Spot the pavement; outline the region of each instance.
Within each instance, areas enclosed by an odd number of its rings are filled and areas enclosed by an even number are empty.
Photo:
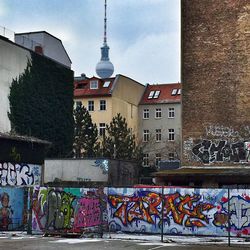
[[[204,237],[182,236],[164,236],[164,242],[161,242],[161,238],[160,235],[150,235],[128,234],[120,233],[104,234],[102,238],[73,238],[51,237],[44,237],[41,235],[27,235],[26,232],[2,232],[0,235],[0,249],[17,250],[15,249],[26,250],[52,250],[56,249],[65,250],[83,250],[93,250],[97,249],[100,250],[104,249],[111,250],[125,249],[130,250],[157,250],[155,249],[164,250],[168,249],[175,250],[204,250],[224,250],[228,249],[233,250],[241,250],[250,249],[250,242],[249,242],[242,238],[231,238],[231,247],[228,247],[227,237]]]

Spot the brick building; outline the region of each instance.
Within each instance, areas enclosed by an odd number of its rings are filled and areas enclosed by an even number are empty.
[[[211,0],[207,1],[193,0],[182,0],[181,4],[182,18],[182,82],[183,86],[182,97],[182,168],[168,173],[168,180],[178,184],[201,186],[223,186],[228,185],[249,186],[250,182],[250,68],[250,0]],[[159,179],[164,177],[159,174]]]

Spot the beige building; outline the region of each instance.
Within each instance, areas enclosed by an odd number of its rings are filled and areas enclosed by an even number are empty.
[[[134,80],[128,77],[119,74],[112,78],[101,79],[96,77],[88,78],[84,75],[80,77],[75,77],[75,81],[74,100],[75,104],[78,102],[82,102],[83,106],[85,106],[89,112],[92,118],[93,123],[97,125],[99,133],[101,136],[105,130],[105,126],[111,122],[112,118],[119,113],[126,119],[129,128],[131,128],[137,139],[138,137],[138,106],[142,96],[144,92],[145,86]]]

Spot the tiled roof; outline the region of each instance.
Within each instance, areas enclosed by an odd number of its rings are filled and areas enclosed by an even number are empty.
[[[75,79],[74,84],[74,96],[75,98],[79,97],[83,97],[96,96],[110,96],[111,94],[111,90],[114,83],[115,78],[112,78],[102,79],[95,77],[91,77],[93,78],[86,78],[81,80]],[[96,89],[91,89],[90,86],[91,81],[98,81],[98,88]]]
[[[172,83],[170,84],[163,84],[151,85],[147,85],[144,93],[140,102],[140,104],[151,104],[170,103],[180,103],[181,97],[181,84],[179,83]]]

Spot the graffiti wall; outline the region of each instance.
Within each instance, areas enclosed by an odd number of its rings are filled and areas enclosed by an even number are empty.
[[[27,190],[23,188],[9,188],[5,187],[7,188],[0,188],[0,230],[2,231],[15,230],[24,230],[24,229],[27,224]]]
[[[10,186],[27,186],[40,185],[41,183],[41,166],[37,165],[27,164],[20,164],[4,163],[0,163],[0,186],[5,186],[9,185]]]
[[[226,236],[228,232],[228,215],[227,204],[228,198],[226,189],[195,189],[173,188],[164,188],[163,193],[161,189],[154,188],[146,189],[115,189],[109,188],[108,195],[108,202],[107,206],[109,219],[109,226],[111,231],[118,231],[146,233],[160,233],[163,225],[163,232],[166,234],[205,235],[209,235]],[[233,195],[230,210],[232,214],[231,221],[231,231],[233,235],[250,234],[248,210],[250,200],[249,196],[241,192]]]
[[[97,231],[101,225],[105,223],[107,216],[105,216],[106,202],[103,198],[103,189],[94,189],[72,188],[55,188],[35,187],[33,191],[32,223],[32,229],[33,233],[42,233],[46,232],[61,233],[80,233],[84,230]]]

